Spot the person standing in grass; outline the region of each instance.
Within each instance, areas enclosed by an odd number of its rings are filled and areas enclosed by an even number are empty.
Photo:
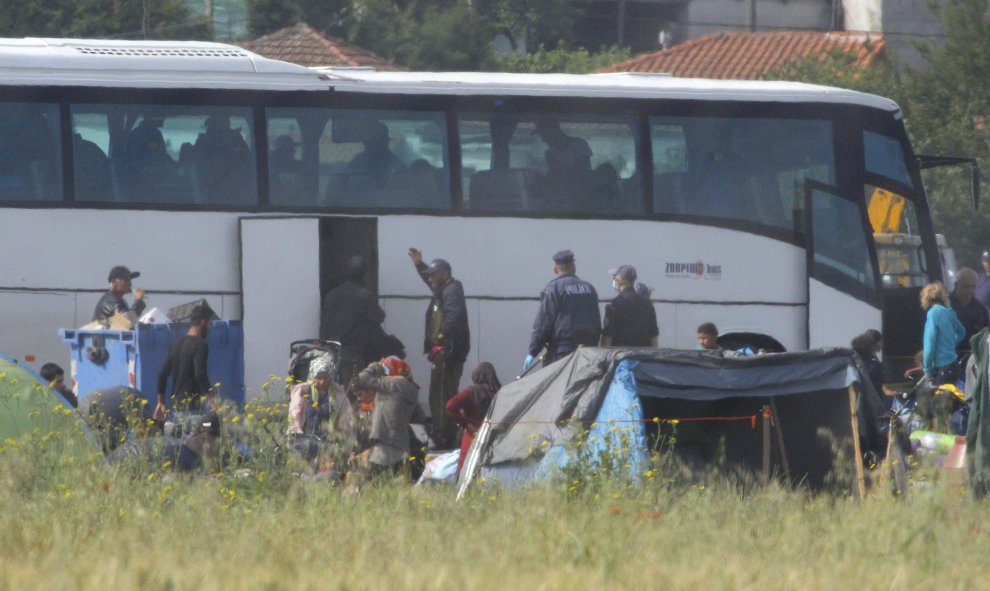
[[[471,375],[472,385],[464,389],[448,401],[446,409],[453,419],[463,430],[457,469],[459,474],[470,446],[485,417],[492,402],[501,385],[493,365],[488,362],[480,362],[473,370]]]
[[[949,305],[949,294],[941,282],[936,281],[926,285],[920,292],[920,304],[927,314],[923,342],[923,363],[924,375],[936,385],[955,382],[957,378],[956,364],[957,358],[956,347],[965,335],[965,329]]]
[[[372,447],[369,459],[372,474],[398,474],[410,453],[409,444],[410,423],[417,404],[419,387],[413,380],[410,366],[398,357],[387,357],[379,361],[372,363],[358,374],[357,387],[375,391],[374,408],[372,412],[369,437]]]
[[[462,283],[453,278],[450,264],[445,259],[434,259],[428,266],[423,260],[422,252],[415,248],[410,248],[408,253],[418,273],[431,290],[433,295],[426,314],[424,348],[432,367],[429,390],[429,403],[432,420],[431,438],[435,449],[451,449],[455,446],[456,428],[445,412],[446,402],[457,393],[465,362],[470,349],[470,335],[465,297]]]
[[[605,307],[605,311],[601,341],[602,346],[629,347],[656,347],[659,333],[655,311],[648,297],[643,297],[636,291],[635,284],[637,276],[635,268],[630,265],[622,265],[610,271],[614,288],[618,293],[617,297]]]
[[[209,306],[201,304],[195,307],[191,314],[191,325],[186,335],[172,343],[157,377],[157,403],[154,413],[155,420],[162,421],[167,414],[165,393],[170,379],[172,387],[170,395],[174,409],[196,412],[205,412],[210,410],[211,383],[207,373],[208,355],[207,337],[214,314]]]
[[[553,255],[555,278],[548,283],[541,294],[540,306],[534,324],[528,352],[523,364],[523,370],[527,371],[536,361],[538,354],[545,349],[544,367],[568,355],[581,346],[598,346],[601,335],[601,322],[597,293],[591,284],[577,277],[574,253],[567,249]]]

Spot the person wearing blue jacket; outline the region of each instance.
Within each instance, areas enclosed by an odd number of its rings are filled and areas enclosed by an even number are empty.
[[[524,372],[530,368],[542,350],[546,349],[544,367],[571,353],[580,346],[598,346],[601,334],[601,321],[597,293],[593,286],[577,277],[574,255],[569,249],[556,253],[553,257],[555,278],[548,283],[541,295],[540,307],[535,320],[527,357],[524,362]]]
[[[930,379],[934,385],[956,382],[956,366],[957,356],[956,347],[965,335],[965,330],[954,312],[949,306],[949,294],[942,283],[936,281],[925,286],[920,293],[921,306],[927,313],[923,343],[923,366],[925,377]]]

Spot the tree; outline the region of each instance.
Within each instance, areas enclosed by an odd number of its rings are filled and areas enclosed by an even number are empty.
[[[946,33],[944,45],[925,44],[919,47],[928,67],[923,70],[909,71],[907,83],[910,111],[906,122],[917,151],[921,153],[975,157],[984,171],[990,162],[990,14],[986,0],[953,0],[942,4],[940,9]],[[979,269],[979,253],[990,245],[986,228],[987,222],[986,205],[974,216],[965,176],[956,171],[944,170],[925,176],[935,222],[936,230],[946,234],[961,263]]]
[[[251,36],[259,37],[298,23],[301,15],[299,4],[294,0],[248,0],[248,31]]]
[[[73,11],[73,3],[69,0],[47,0],[40,2],[36,0],[8,0],[0,14],[0,34],[6,37],[43,36],[57,36],[62,29],[70,19]]]
[[[764,73],[762,78],[768,80],[786,80],[804,82],[850,89],[885,96],[894,100],[903,106],[907,99],[903,81],[895,65],[882,55],[871,61],[867,68],[862,66],[860,56],[855,52],[836,49],[822,54],[814,54],[785,63]],[[865,45],[866,52],[874,50],[868,40]]]
[[[211,38],[210,24],[203,18],[190,12],[182,0],[145,0],[138,2],[131,0],[80,0],[70,3],[74,5],[73,15],[66,27],[58,32],[58,36],[81,37],[85,38],[110,36],[137,39],[143,38],[199,40]]]
[[[301,20],[322,33],[336,37],[346,37],[348,28],[353,20],[355,2],[351,0],[299,0],[298,3]]]
[[[561,40],[567,41],[573,37],[573,27],[583,8],[580,3],[573,0],[475,0],[474,4],[478,13],[491,23],[496,31],[505,35],[515,50],[544,46],[552,49],[556,48]]]
[[[361,0],[355,4],[348,29],[348,40],[407,68],[430,70],[477,70],[492,65],[490,47],[493,31],[481,16],[469,7],[455,0],[409,0],[401,3],[389,0]]]
[[[9,37],[39,36],[60,37],[106,37],[143,38],[146,30],[148,38],[189,39],[210,39],[209,23],[189,11],[182,0],[8,0],[0,16],[0,32]]]
[[[598,53],[591,53],[587,50],[582,48],[572,50],[562,47],[548,50],[541,45],[534,52],[527,54],[514,54],[498,59],[498,66],[501,71],[531,73],[567,73],[580,74],[591,73],[601,68],[609,66],[627,59],[631,56],[629,49],[617,47],[604,48]]]

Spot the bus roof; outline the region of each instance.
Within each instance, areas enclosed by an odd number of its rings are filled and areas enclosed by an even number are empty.
[[[118,40],[29,38],[21,39],[0,38],[0,86],[84,86],[141,88],[211,88],[277,90],[328,90],[328,83],[325,77],[309,68],[266,58],[232,45],[208,42],[174,41],[128,41]]]
[[[662,74],[622,73],[582,75],[566,74],[530,74],[475,72],[462,73],[446,72],[381,72],[366,68],[323,67],[314,69],[327,75],[336,91],[349,92],[412,94],[590,97],[612,97],[642,99],[659,98],[703,100],[842,103],[865,106],[898,113],[900,109],[893,100],[874,95],[839,88],[784,81],[753,81],[680,78]]]
[[[382,72],[361,68],[309,68],[263,57],[237,46],[211,42],[28,38],[20,39],[0,38],[0,86],[77,86],[143,88],[200,88],[274,90],[335,90],[341,92],[428,95],[582,97],[605,98],[713,100],[804,103],[812,102],[862,105],[900,114],[897,104],[883,97],[844,89],[793,82],[725,80],[679,78],[662,74],[624,73],[583,75],[470,72]]]

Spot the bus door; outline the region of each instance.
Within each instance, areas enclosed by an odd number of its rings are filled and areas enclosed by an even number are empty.
[[[804,231],[807,261],[807,330],[808,348],[831,347],[848,347],[853,337],[870,328],[880,330],[882,318],[882,304],[871,228],[863,198],[841,194],[836,187],[808,179],[805,183]]]
[[[271,395],[281,395],[282,389],[270,376],[285,377],[289,358],[289,344],[294,341],[319,337],[321,300],[324,294],[344,281],[347,260],[358,253],[365,258],[367,271],[365,280],[368,288],[377,293],[378,272],[377,243],[377,219],[353,217],[315,217],[286,216],[282,217],[240,217],[242,317],[245,337],[245,383],[249,391],[248,398],[261,394],[262,384],[269,383]]]
[[[280,399],[284,392],[282,379],[287,373],[290,342],[318,336],[320,303],[319,240],[319,219],[315,217],[282,217],[244,217],[239,219],[241,259],[241,284],[246,400],[265,394],[266,384],[269,396],[274,400]]]

